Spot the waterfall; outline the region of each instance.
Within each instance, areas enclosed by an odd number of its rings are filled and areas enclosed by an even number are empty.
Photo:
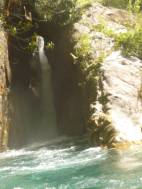
[[[54,101],[52,85],[52,73],[51,68],[44,50],[44,38],[40,36],[37,36],[37,40],[38,50],[39,60],[41,72],[41,100],[42,116],[42,124],[46,127],[47,127],[48,136],[50,137],[54,137],[57,136],[56,116],[56,114],[54,105]]]

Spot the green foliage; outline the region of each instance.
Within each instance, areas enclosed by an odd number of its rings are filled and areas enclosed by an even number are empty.
[[[35,6],[35,11],[37,12],[43,22],[44,21],[53,22],[59,25],[66,25],[71,23],[79,17],[83,8],[90,4],[92,0],[54,0],[56,1],[50,0],[36,0],[35,3],[34,8]]]
[[[35,32],[29,40],[28,45],[27,44],[26,50],[28,50],[28,51],[33,53],[35,50],[36,48],[37,50],[37,41],[36,43],[37,38],[37,34]]]
[[[103,61],[105,57],[105,54],[101,52],[100,51],[100,55],[94,59],[92,56],[93,53],[92,52],[91,40],[92,40],[88,34],[81,34],[77,40],[77,43],[75,47],[74,48],[74,53],[71,53],[72,58],[74,59],[74,63],[78,65],[82,71],[82,72],[84,76],[86,81],[94,82],[96,83],[98,81],[99,77],[99,70],[100,66]]]
[[[56,1],[50,0],[27,0],[21,1],[17,1],[21,3],[20,4],[16,4],[16,7],[9,17],[6,20],[5,28],[8,33],[14,37],[21,40],[22,41],[29,36],[28,38],[33,35],[32,34],[33,30],[36,31],[40,22],[44,22],[49,24],[50,28],[50,24],[55,25],[61,28],[67,25],[74,23],[76,19],[80,17],[82,12],[84,8],[90,4],[92,0],[54,0]],[[25,43],[23,48],[21,49],[25,49],[28,50],[32,52],[33,51],[35,47],[35,43],[33,39],[33,37],[32,36],[30,40],[25,39]],[[54,45],[52,42],[48,42],[46,46],[46,48],[52,50],[54,49]],[[30,12],[32,16],[30,21],[27,19],[26,14],[28,15]],[[23,7],[30,7],[30,10],[24,9],[23,11]],[[0,4],[1,6],[1,2],[0,0]]]
[[[94,30],[102,33],[108,36],[113,38],[115,35],[113,31],[111,30],[113,29],[108,28],[105,21],[103,20],[101,20],[99,24],[93,26],[93,28]]]
[[[90,5],[93,1],[94,0],[77,0],[77,2],[78,6],[82,7]]]
[[[125,8],[123,9],[127,8],[128,4],[129,4],[129,0],[100,0],[101,3],[105,6],[111,6],[119,8]]]
[[[4,9],[4,0],[0,0],[0,13],[2,13]]]
[[[71,54],[72,58],[74,59],[74,63],[78,65],[84,76],[86,81],[87,81],[93,78],[94,79],[97,74],[95,73],[94,75],[94,71],[97,72],[97,66],[98,66],[100,62],[96,60],[94,61],[92,57],[92,53],[91,40],[90,36],[87,34],[84,34],[80,35],[76,42],[77,43],[75,47],[74,48],[74,53]]]
[[[99,2],[100,2],[105,6],[111,6],[122,9],[128,9],[128,10],[136,13],[140,12],[140,11],[142,7],[142,0],[99,0]]]
[[[78,14],[77,13],[76,0],[54,0],[56,1],[50,0],[36,0],[35,3],[35,9],[38,14],[43,21],[47,21],[56,23],[61,25],[65,25],[71,22],[75,19]]]
[[[114,38],[115,42],[115,49],[122,49],[122,53],[126,56],[135,56],[140,58],[141,60],[142,58],[142,25],[141,27],[142,19],[141,21],[142,16],[140,14],[137,19],[137,16],[136,19],[136,23],[133,27],[133,28],[129,26],[130,27],[126,29],[129,31],[122,33],[116,33],[107,27],[107,25],[104,21],[99,24],[94,26],[93,29],[96,31],[102,32],[104,34],[109,37]]]
[[[51,41],[46,44],[46,49],[51,50],[53,50],[55,48],[55,44]]]
[[[138,13],[141,11],[142,5],[142,0],[129,0],[128,4],[127,9],[133,12]]]
[[[36,51],[37,49],[37,33],[34,33],[30,39],[29,38],[28,44],[25,50],[27,50],[32,53]],[[55,46],[55,44],[51,41],[47,42],[47,43],[45,47],[45,48],[49,50],[53,50]]]
[[[102,25],[104,26],[99,26],[99,30],[97,27],[97,31],[101,32],[110,37],[114,38],[115,42],[115,49],[122,49],[122,53],[126,56],[135,56],[140,58],[141,60],[142,58],[142,27],[135,27],[132,29],[128,28],[130,29],[126,32],[118,34],[114,33],[110,28],[109,30],[106,26]]]
[[[20,20],[17,25],[17,30],[20,34],[21,33],[27,32],[31,30],[33,26],[32,22]]]
[[[15,36],[15,37],[25,33],[29,31],[33,28],[33,26],[32,22],[29,22],[21,20],[16,24],[12,24],[14,25],[7,23],[4,24],[6,30],[10,35]]]
[[[91,52],[91,40],[88,34],[82,34],[78,39],[78,43],[76,49],[76,53],[75,51],[76,56],[81,58],[82,56],[82,58],[89,57]]]
[[[124,55],[129,56],[135,56],[140,58],[141,60],[142,58],[142,36],[141,38],[142,34],[142,28],[140,28],[136,30],[131,30],[125,33],[123,33],[118,36],[117,35],[116,42],[116,47],[122,47],[122,48]]]

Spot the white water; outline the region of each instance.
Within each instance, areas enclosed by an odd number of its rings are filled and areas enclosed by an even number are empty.
[[[0,154],[0,189],[141,189],[142,183],[142,174],[141,176],[142,164],[141,160],[142,158],[142,151],[140,147],[136,147],[123,151],[110,150],[98,148],[90,148],[84,139],[76,138],[68,138],[59,138],[53,141],[35,144],[20,150],[11,150]]]
[[[38,49],[40,65],[41,67],[41,103],[43,114],[42,120],[42,124],[46,126],[44,127],[48,127],[48,136],[53,137],[57,136],[56,118],[56,113],[54,105],[53,89],[52,84],[52,73],[51,68],[44,50],[44,38],[40,36],[37,36]]]

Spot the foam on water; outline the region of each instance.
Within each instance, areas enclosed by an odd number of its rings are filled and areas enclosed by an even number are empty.
[[[35,144],[20,150],[11,150],[4,153],[0,154],[0,189],[52,189],[56,188],[63,189],[85,189],[89,188],[112,189],[127,189],[140,188],[142,184],[142,180],[141,173],[142,165],[141,161],[142,155],[142,151],[140,148],[130,149],[125,151],[121,151],[109,150],[98,148],[90,148],[82,139],[72,138],[62,137],[64,138],[59,138],[51,142],[44,142],[39,144]]]

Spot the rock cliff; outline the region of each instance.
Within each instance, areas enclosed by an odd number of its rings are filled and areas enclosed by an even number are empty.
[[[91,144],[112,147],[118,147],[122,144],[140,143],[142,139],[141,125],[142,119],[142,75],[141,71],[142,67],[142,62],[138,57],[136,53],[132,54],[136,56],[127,56],[122,47],[118,42],[127,38],[120,38],[121,34],[127,34],[129,30],[137,25],[136,16],[127,11],[110,7],[105,7],[98,3],[92,3],[80,8],[69,1],[68,4],[62,3],[50,5],[50,1],[46,1],[15,1],[12,5],[8,4],[7,16],[9,35],[9,42],[7,46],[7,36],[1,27],[0,38],[1,42],[0,47],[1,58],[0,65],[0,149],[6,149],[8,142],[11,147],[23,146],[28,143],[40,140],[47,140],[47,127],[41,127],[40,123],[42,119],[40,88],[40,70],[36,64],[32,67],[31,64],[35,61],[32,52],[36,49],[34,40],[36,35],[43,35],[46,46],[55,45],[53,49],[45,49],[53,73],[52,79],[57,119],[57,129],[59,134],[76,135],[83,135],[87,133]],[[55,10],[47,13],[46,6],[50,8],[55,6]],[[9,93],[11,87],[13,97],[9,99]],[[10,115],[10,104],[15,111]],[[10,116],[12,116],[11,126],[9,131],[9,124]],[[12,82],[10,85],[11,77],[12,70]],[[60,10],[61,6],[65,11]],[[10,72],[9,57],[11,68]],[[79,11],[77,16],[74,15]]]
[[[3,150],[7,148],[8,144],[9,131],[10,121],[10,103],[9,99],[10,89],[9,87],[11,74],[10,73],[10,68],[8,55],[8,51],[7,36],[2,26],[2,22],[0,22],[0,150]]]
[[[115,44],[117,43],[115,36],[118,36],[122,33],[128,32],[127,31],[126,23],[134,24],[135,22],[134,16],[126,11],[109,7],[103,7],[102,5],[94,3],[82,16],[81,20],[74,25],[75,31],[74,38],[76,42],[76,45],[74,49],[74,61],[82,71],[85,78],[81,81],[85,83],[86,89],[84,90],[89,90],[88,97],[90,100],[90,116],[88,126],[88,132],[90,135],[90,139],[93,144],[97,145],[118,146],[122,143],[124,144],[129,143],[139,143],[142,139],[141,125],[142,115],[141,95],[140,97],[142,82],[142,77],[141,72],[142,64],[141,60],[135,57],[127,57],[123,55],[121,46],[116,48]],[[87,88],[88,84],[90,88]]]

